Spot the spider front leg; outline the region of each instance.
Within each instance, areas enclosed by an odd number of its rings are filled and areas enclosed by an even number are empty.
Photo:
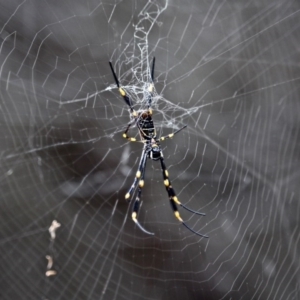
[[[134,116],[136,115],[136,111],[133,108],[131,99],[127,96],[126,92],[120,85],[120,83],[114,70],[113,66],[111,62],[109,62],[110,67],[117,86],[120,94],[123,98],[125,102],[129,107],[131,112]]]
[[[163,176],[164,180],[164,184],[168,193],[171,206],[174,212],[175,217],[188,229],[197,235],[201,236],[202,237],[208,238],[208,236],[199,233],[195,231],[186,224],[182,219],[177,208],[177,205],[179,205],[183,208],[195,214],[204,216],[205,214],[193,210],[189,208],[184,205],[179,201],[173,188],[170,181],[169,176],[163,157],[160,158],[160,159]]]
[[[154,85],[154,75],[155,61],[155,57],[153,57],[152,63],[151,74],[150,72],[152,82],[150,84],[148,88],[149,95],[148,98],[148,106],[149,112],[150,110],[152,115],[151,105],[152,107],[152,101]]]

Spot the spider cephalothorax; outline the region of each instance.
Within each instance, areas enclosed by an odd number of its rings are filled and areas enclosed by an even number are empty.
[[[148,154],[148,158],[149,158],[156,161],[157,160],[161,159],[163,156],[161,148],[157,141],[156,141],[153,139],[152,139],[150,144]]]
[[[202,237],[207,237],[207,236],[199,233],[190,228],[182,219],[177,208],[178,205],[193,213],[200,215],[205,215],[204,213],[200,213],[190,209],[181,203],[178,199],[169,179],[169,174],[165,165],[162,150],[160,146],[160,141],[171,138],[187,126],[184,126],[169,135],[158,138],[156,136],[156,131],[152,117],[153,112],[151,107],[152,103],[153,92],[154,86],[153,82],[154,78],[154,74],[155,58],[153,58],[151,73],[151,82],[149,85],[148,90],[147,103],[148,109],[136,112],[133,108],[131,99],[127,96],[126,91],[121,87],[111,62],[109,62],[115,81],[121,95],[126,103],[129,107],[132,119],[123,134],[124,138],[131,142],[136,142],[137,138],[130,137],[127,133],[132,125],[135,124],[138,128],[141,140],[140,140],[144,145],[137,172],[134,181],[124,198],[130,201],[137,187],[137,193],[134,201],[132,213],[132,219],[143,232],[151,235],[155,234],[146,230],[138,221],[137,217],[140,205],[141,195],[142,189],[144,186],[145,171],[147,159],[151,159],[155,161],[160,161],[165,188],[168,194],[171,206],[174,212],[175,217],[187,228],[194,233]]]

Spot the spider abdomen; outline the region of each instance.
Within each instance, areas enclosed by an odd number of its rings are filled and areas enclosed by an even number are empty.
[[[151,139],[156,137],[156,133],[153,120],[151,115],[152,113],[152,111],[145,111],[141,113],[137,122],[137,125],[139,129],[143,139],[147,140],[151,140]]]

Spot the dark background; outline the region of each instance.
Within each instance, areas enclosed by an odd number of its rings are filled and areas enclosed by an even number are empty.
[[[299,56],[300,42],[299,29],[300,5],[294,1],[187,1],[151,2],[139,1],[1,1],[0,6],[0,98],[0,187],[0,299],[299,299],[299,148]],[[189,127],[162,146],[173,184],[182,202],[193,209],[207,213],[204,218],[182,211],[182,216],[194,230],[209,235],[209,239],[202,239],[185,229],[173,216],[162,182],[159,164],[148,162],[140,222],[156,235],[152,238],[139,231],[130,219],[130,208],[123,198],[134,178],[141,151],[141,144],[128,144],[121,135],[129,119],[128,111],[116,89],[106,90],[114,82],[107,62],[111,59],[123,84],[127,85],[138,110],[140,97],[131,86],[139,83],[134,74],[136,63],[140,59],[134,27],[143,17],[141,11],[149,13],[150,19],[142,23],[146,30],[153,24],[148,37],[149,60],[156,56],[156,101],[154,105],[154,117],[159,133],[168,134],[186,123]],[[46,255],[53,256],[56,276],[46,277],[47,264]],[[52,243],[48,230],[54,219],[61,224]],[[150,18],[158,16],[155,22]]]

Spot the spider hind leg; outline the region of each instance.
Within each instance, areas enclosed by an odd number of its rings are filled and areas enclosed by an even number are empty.
[[[132,215],[132,219],[141,230],[145,233],[149,235],[154,235],[154,233],[148,231],[141,225],[137,219],[138,212],[140,205],[140,201],[139,194],[136,198],[135,202],[134,203]],[[141,192],[140,188],[138,193],[140,194],[140,190]]]
[[[195,231],[186,224],[181,217],[177,208],[177,205],[179,205],[183,208],[195,214],[205,216],[205,214],[203,213],[198,212],[191,209],[182,204],[178,199],[169,179],[169,175],[166,166],[162,157],[160,159],[163,176],[164,180],[164,184],[168,193],[170,201],[171,206],[174,212],[175,217],[188,229],[195,234],[202,237],[208,238],[208,236],[199,233]]]
[[[176,204],[174,200],[170,198],[170,202],[175,216],[182,224],[184,226],[189,230],[195,234],[202,237],[207,238],[208,238],[208,236],[197,232],[188,226],[182,219],[178,211]]]
[[[162,157],[160,158],[161,164],[161,165],[164,181],[165,186],[169,196],[175,203],[188,211],[193,213],[199,215],[205,216],[205,213],[198,212],[187,207],[181,203],[178,199],[169,179],[169,175],[164,162],[163,158]]]
[[[128,191],[125,196],[125,199],[129,202],[131,201],[131,197],[135,190],[138,183],[139,181],[139,185],[140,187],[144,185],[144,176],[146,165],[147,158],[147,154],[145,148],[144,148],[142,153],[138,168],[138,171],[136,172],[136,176],[133,183]]]
[[[141,197],[142,189],[144,186],[144,181],[145,173],[147,158],[147,154],[144,148],[138,170],[136,174],[136,176],[135,180],[128,193],[127,193],[125,197],[126,199],[130,197],[130,195],[134,190],[137,183],[138,181],[138,188],[137,195],[134,202],[132,212],[132,216],[131,214],[132,219],[141,230],[145,233],[149,235],[154,235],[154,233],[147,231],[139,222],[137,218],[139,209],[140,207],[140,201]]]

